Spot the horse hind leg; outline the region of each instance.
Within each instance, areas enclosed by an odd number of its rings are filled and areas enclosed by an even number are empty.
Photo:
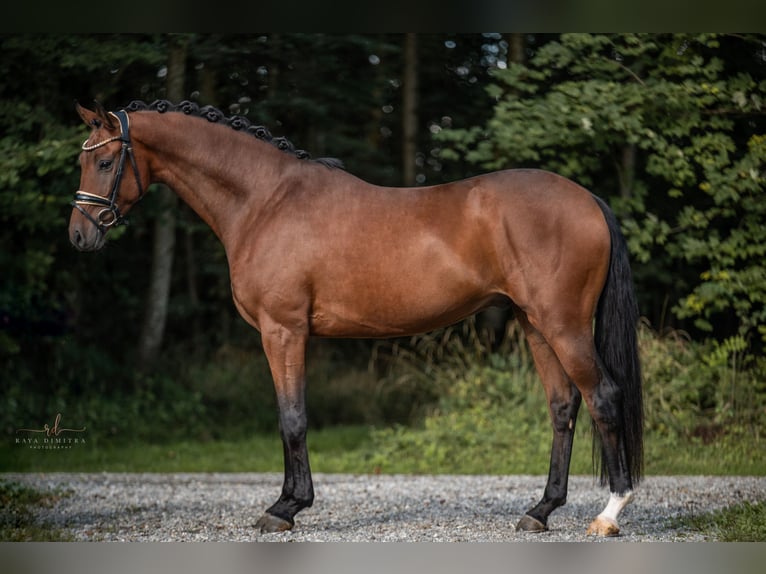
[[[563,367],[573,383],[579,390],[586,404],[600,438],[603,464],[602,476],[608,475],[610,490],[610,498],[606,507],[589,526],[588,533],[604,536],[616,536],[620,531],[617,520],[621,511],[632,499],[632,480],[627,459],[627,452],[624,434],[622,408],[622,392],[602,364],[594,345],[590,329],[583,328],[581,331],[573,332],[550,339],[551,344]]]
[[[591,522],[586,534],[604,536],[618,536],[620,528],[617,520],[621,512],[633,499],[633,486],[627,456],[622,418],[622,393],[599,360],[597,361],[600,377],[600,381],[588,401],[590,412],[601,440],[602,460],[609,478],[610,497],[605,509]],[[602,481],[605,474],[602,469]]]
[[[517,318],[523,328],[546,394],[553,430],[553,435],[548,478],[542,499],[538,504],[526,512],[517,525],[517,531],[538,532],[547,530],[547,521],[550,514],[557,508],[566,503],[569,471],[577,414],[581,403],[581,396],[577,388],[572,384],[557,357],[540,332],[530,324],[523,312],[517,310]]]
[[[620,529],[617,519],[619,515],[625,506],[633,500],[633,491],[629,491],[622,495],[611,493],[610,498],[604,510],[592,521],[587,530],[588,535],[609,536],[618,536]]]

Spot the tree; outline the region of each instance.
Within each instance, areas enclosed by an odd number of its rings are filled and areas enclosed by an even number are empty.
[[[738,35],[565,34],[539,45],[526,63],[512,63],[507,70],[496,70],[487,91],[496,102],[492,117],[484,125],[443,131],[437,139],[448,146],[444,158],[464,157],[488,170],[520,165],[546,168],[572,178],[610,200],[621,219],[635,262],[635,273],[644,312],[661,322],[669,299],[678,320],[692,319],[696,328],[709,332],[717,325],[720,335],[766,335],[766,198],[763,191],[766,178],[766,60],[762,50],[764,35]]]
[[[171,189],[159,184],[153,192],[158,198],[159,211],[155,219],[153,229],[154,235],[149,285],[145,305],[145,312],[138,344],[138,363],[140,368],[145,369],[154,364],[162,345],[167,318],[175,248],[177,198]],[[185,70],[187,57],[188,37],[175,37],[170,44],[168,53],[167,74],[167,98],[177,103],[184,99]]]
[[[418,105],[418,70],[417,33],[407,33],[404,38],[404,48],[403,52],[404,60],[402,100],[403,113],[402,118],[402,180],[405,185],[412,186],[416,184],[416,158],[418,123],[417,109]]]
[[[157,36],[146,35],[11,35],[1,36],[0,89],[0,264],[3,278],[0,282],[0,368],[4,386],[3,421],[12,421],[23,403],[39,410],[60,400],[61,393],[89,388],[95,392],[119,389],[125,385],[127,369],[115,368],[113,360],[137,335],[131,322],[123,317],[135,316],[141,306],[130,296],[136,252],[122,249],[126,242],[115,241],[110,254],[114,259],[77,254],[68,242],[66,230],[72,196],[78,185],[79,172],[76,157],[88,131],[74,111],[74,99],[89,104],[94,98],[108,104],[140,84],[149,94],[154,88],[158,63]],[[116,238],[125,231],[120,227],[109,234]]]

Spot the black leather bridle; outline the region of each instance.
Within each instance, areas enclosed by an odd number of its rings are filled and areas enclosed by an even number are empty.
[[[119,161],[109,198],[80,190],[75,193],[75,198],[70,205],[79,210],[85,217],[95,225],[102,234],[106,233],[109,227],[126,223],[117,204],[117,198],[124,170],[125,160],[129,156],[138,188],[140,200],[144,193],[130,139],[128,114],[123,110],[109,113],[119,120],[121,134],[92,145],[87,145],[87,140],[82,145],[82,151],[90,152],[111,142],[119,140],[122,144]],[[103,207],[94,218],[81,206],[99,206]]]

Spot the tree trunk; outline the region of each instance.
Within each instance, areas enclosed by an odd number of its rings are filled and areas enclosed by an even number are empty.
[[[622,148],[620,161],[618,165],[618,171],[620,186],[620,194],[623,199],[630,199],[633,194],[633,188],[635,180],[636,146],[633,144],[624,144]]]
[[[402,174],[403,184],[409,186],[416,185],[417,119],[417,102],[418,86],[417,63],[417,35],[413,33],[406,33],[404,43],[404,68],[402,104],[403,110]]]
[[[138,367],[144,370],[149,369],[156,360],[163,343],[167,315],[175,247],[176,213],[178,200],[174,193],[164,185],[158,185],[152,192],[159,197],[160,212],[154,222],[153,231],[154,238],[149,286],[145,305],[145,309],[138,349]],[[181,37],[172,39],[169,49],[167,72],[167,98],[176,104],[184,98],[185,69],[188,39]]]
[[[524,34],[520,33],[511,33],[508,42],[509,46],[508,50],[509,54],[509,62],[515,63],[524,64],[526,60],[525,45],[525,41]]]

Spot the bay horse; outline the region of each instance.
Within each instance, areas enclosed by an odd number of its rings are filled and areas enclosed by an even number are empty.
[[[71,243],[82,252],[101,249],[110,228],[120,223],[153,182],[165,183],[212,228],[226,250],[234,305],[246,322],[260,331],[278,399],[280,433],[284,451],[284,481],[281,495],[254,525],[264,533],[292,529],[297,512],[312,505],[314,494],[306,442],[307,416],[304,397],[306,347],[310,337],[380,338],[412,335],[453,324],[490,305],[509,305],[524,331],[547,398],[553,430],[549,474],[541,501],[520,517],[518,531],[546,531],[549,514],[566,502],[569,469],[577,412],[584,399],[594,425],[594,459],[603,485],[609,482],[610,500],[587,528],[590,534],[609,536],[619,534],[618,515],[631,499],[642,472],[642,391],[636,332],[638,313],[626,245],[615,216],[603,201],[568,179],[549,172],[525,169],[499,171],[455,182],[427,187],[391,188],[372,185],[346,172],[337,160],[313,158],[241,116],[226,117],[214,108],[186,102],[177,105],[161,100],[148,105],[138,101],[109,114],[98,103],[93,111],[76,104],[78,113],[91,130],[79,156],[81,171],[80,189],[76,192],[68,230]]]

